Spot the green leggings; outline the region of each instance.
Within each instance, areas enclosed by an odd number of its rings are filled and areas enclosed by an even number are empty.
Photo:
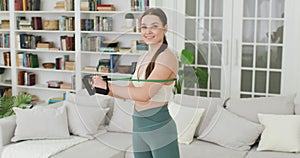
[[[139,112],[135,110],[133,116],[133,143],[134,157],[137,158],[180,158],[179,154],[176,125],[169,113],[167,105],[155,108],[142,111]]]

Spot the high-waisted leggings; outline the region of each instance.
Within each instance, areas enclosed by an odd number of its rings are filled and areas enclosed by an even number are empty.
[[[133,116],[133,149],[135,158],[180,158],[179,154],[176,125],[169,113],[167,105],[164,106],[145,110],[139,112],[135,110]]]

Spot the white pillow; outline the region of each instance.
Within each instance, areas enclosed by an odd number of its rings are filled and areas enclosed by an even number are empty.
[[[97,133],[99,125],[105,118],[106,113],[110,109],[95,106],[91,106],[76,104],[72,103],[68,101],[64,101],[64,104],[67,108],[68,118],[69,128],[71,133],[75,135],[77,135],[91,139],[95,137],[92,136]]]
[[[96,94],[92,96],[89,95],[85,89],[81,90],[76,92],[77,93],[71,92],[67,92],[66,95],[66,101],[73,103],[77,105],[86,106],[90,106],[106,108],[111,108],[112,106],[113,98],[109,96],[104,95]],[[100,126],[104,126],[106,124],[106,120],[104,119],[100,124]]]
[[[300,152],[300,116],[298,115],[285,115],[263,114],[258,114],[259,122],[260,120],[261,124],[265,126],[265,128],[261,136],[261,137],[257,150],[260,151],[270,150],[274,151],[289,152]]]
[[[132,122],[132,118],[134,107],[134,101],[130,100],[126,100],[118,99],[116,97],[114,104],[114,108],[112,117],[107,128],[108,131],[121,132],[131,133],[132,131],[133,124]]]
[[[14,142],[22,140],[37,139],[49,139],[68,138],[70,137],[68,127],[66,108],[63,106],[61,107],[56,109],[52,108],[42,107],[35,107],[32,109],[23,109],[14,107],[13,109],[16,115],[16,127],[14,135],[14,137],[10,140]]]
[[[263,126],[259,124],[249,121],[221,107],[217,107],[217,112],[213,117],[209,125],[198,138],[207,141],[215,143],[225,147],[237,150],[249,150],[251,145],[253,145],[263,130]]]
[[[190,144],[193,140],[194,135],[197,127],[203,114],[205,110],[206,109],[201,108],[193,107],[182,106],[174,102],[169,102],[169,106],[168,104],[170,114],[174,120],[176,124],[177,128],[178,136],[178,141],[179,143]]]

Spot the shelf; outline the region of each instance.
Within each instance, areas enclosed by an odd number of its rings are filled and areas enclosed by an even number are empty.
[[[10,66],[8,66],[0,65],[0,68],[4,68],[9,69],[12,67]]]
[[[9,14],[10,11],[0,11],[0,14]]]
[[[60,54],[58,53],[65,54],[75,54],[75,51],[68,51],[54,50],[45,50],[31,49],[16,49],[17,52],[34,52],[49,53],[56,53]]]
[[[53,69],[39,68],[33,68],[21,67],[17,67],[18,70],[23,70],[38,71],[44,71],[53,72],[68,73],[73,73],[76,71],[74,70],[59,70]]]
[[[56,91],[64,92],[67,91],[73,91],[75,90],[66,89],[52,88],[48,88],[48,85],[46,84],[38,84],[36,85],[30,86],[20,85],[16,86],[19,88],[30,89],[41,90]]]
[[[124,14],[128,13],[137,14],[141,14],[145,12],[143,11],[133,11],[127,10],[129,11],[82,11],[79,13],[86,14]]]
[[[117,76],[122,77],[130,77],[133,75],[131,74],[117,73],[106,73],[100,72],[86,71],[81,71],[81,73],[86,74],[97,74],[105,76],[112,76],[119,77]]]
[[[10,51],[10,48],[0,48],[0,51]]]
[[[0,86],[7,86],[11,87],[12,85],[13,84],[3,83],[5,82],[0,82]]]
[[[124,55],[139,56],[143,54],[141,53],[127,53],[113,52],[97,52],[85,51],[81,51],[81,54],[88,54],[103,55]]]
[[[3,33],[1,32],[6,33],[7,32],[8,33],[11,31],[8,29],[0,29],[0,33]]]
[[[34,15],[39,14],[75,14],[75,11],[15,11],[15,14],[36,14]]]
[[[75,34],[75,31],[67,31],[53,30],[17,30],[14,32],[19,33],[50,33],[65,34]]]
[[[127,35],[141,35],[141,33],[139,32],[132,32],[118,31],[81,31],[81,33],[90,34],[113,34],[113,35],[115,34],[120,35],[124,35],[122,34]]]

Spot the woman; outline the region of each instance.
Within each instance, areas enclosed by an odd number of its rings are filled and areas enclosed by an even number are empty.
[[[111,83],[107,84],[102,80],[101,76],[96,76],[94,79],[94,87],[105,89],[109,89],[108,95],[125,99],[130,99],[135,101],[133,119],[133,148],[135,158],[179,158],[179,153],[176,127],[175,122],[169,114],[167,105],[169,100],[172,96],[174,85],[174,81],[164,82],[156,82],[134,81],[130,82],[128,86],[119,86]],[[178,62],[176,56],[169,50],[165,35],[168,29],[167,22],[167,18],[165,14],[161,9],[156,8],[152,8],[145,11],[141,18],[141,33],[144,40],[149,45],[149,52],[141,56],[137,64],[133,79],[150,80],[169,80],[176,78],[178,70]]]

